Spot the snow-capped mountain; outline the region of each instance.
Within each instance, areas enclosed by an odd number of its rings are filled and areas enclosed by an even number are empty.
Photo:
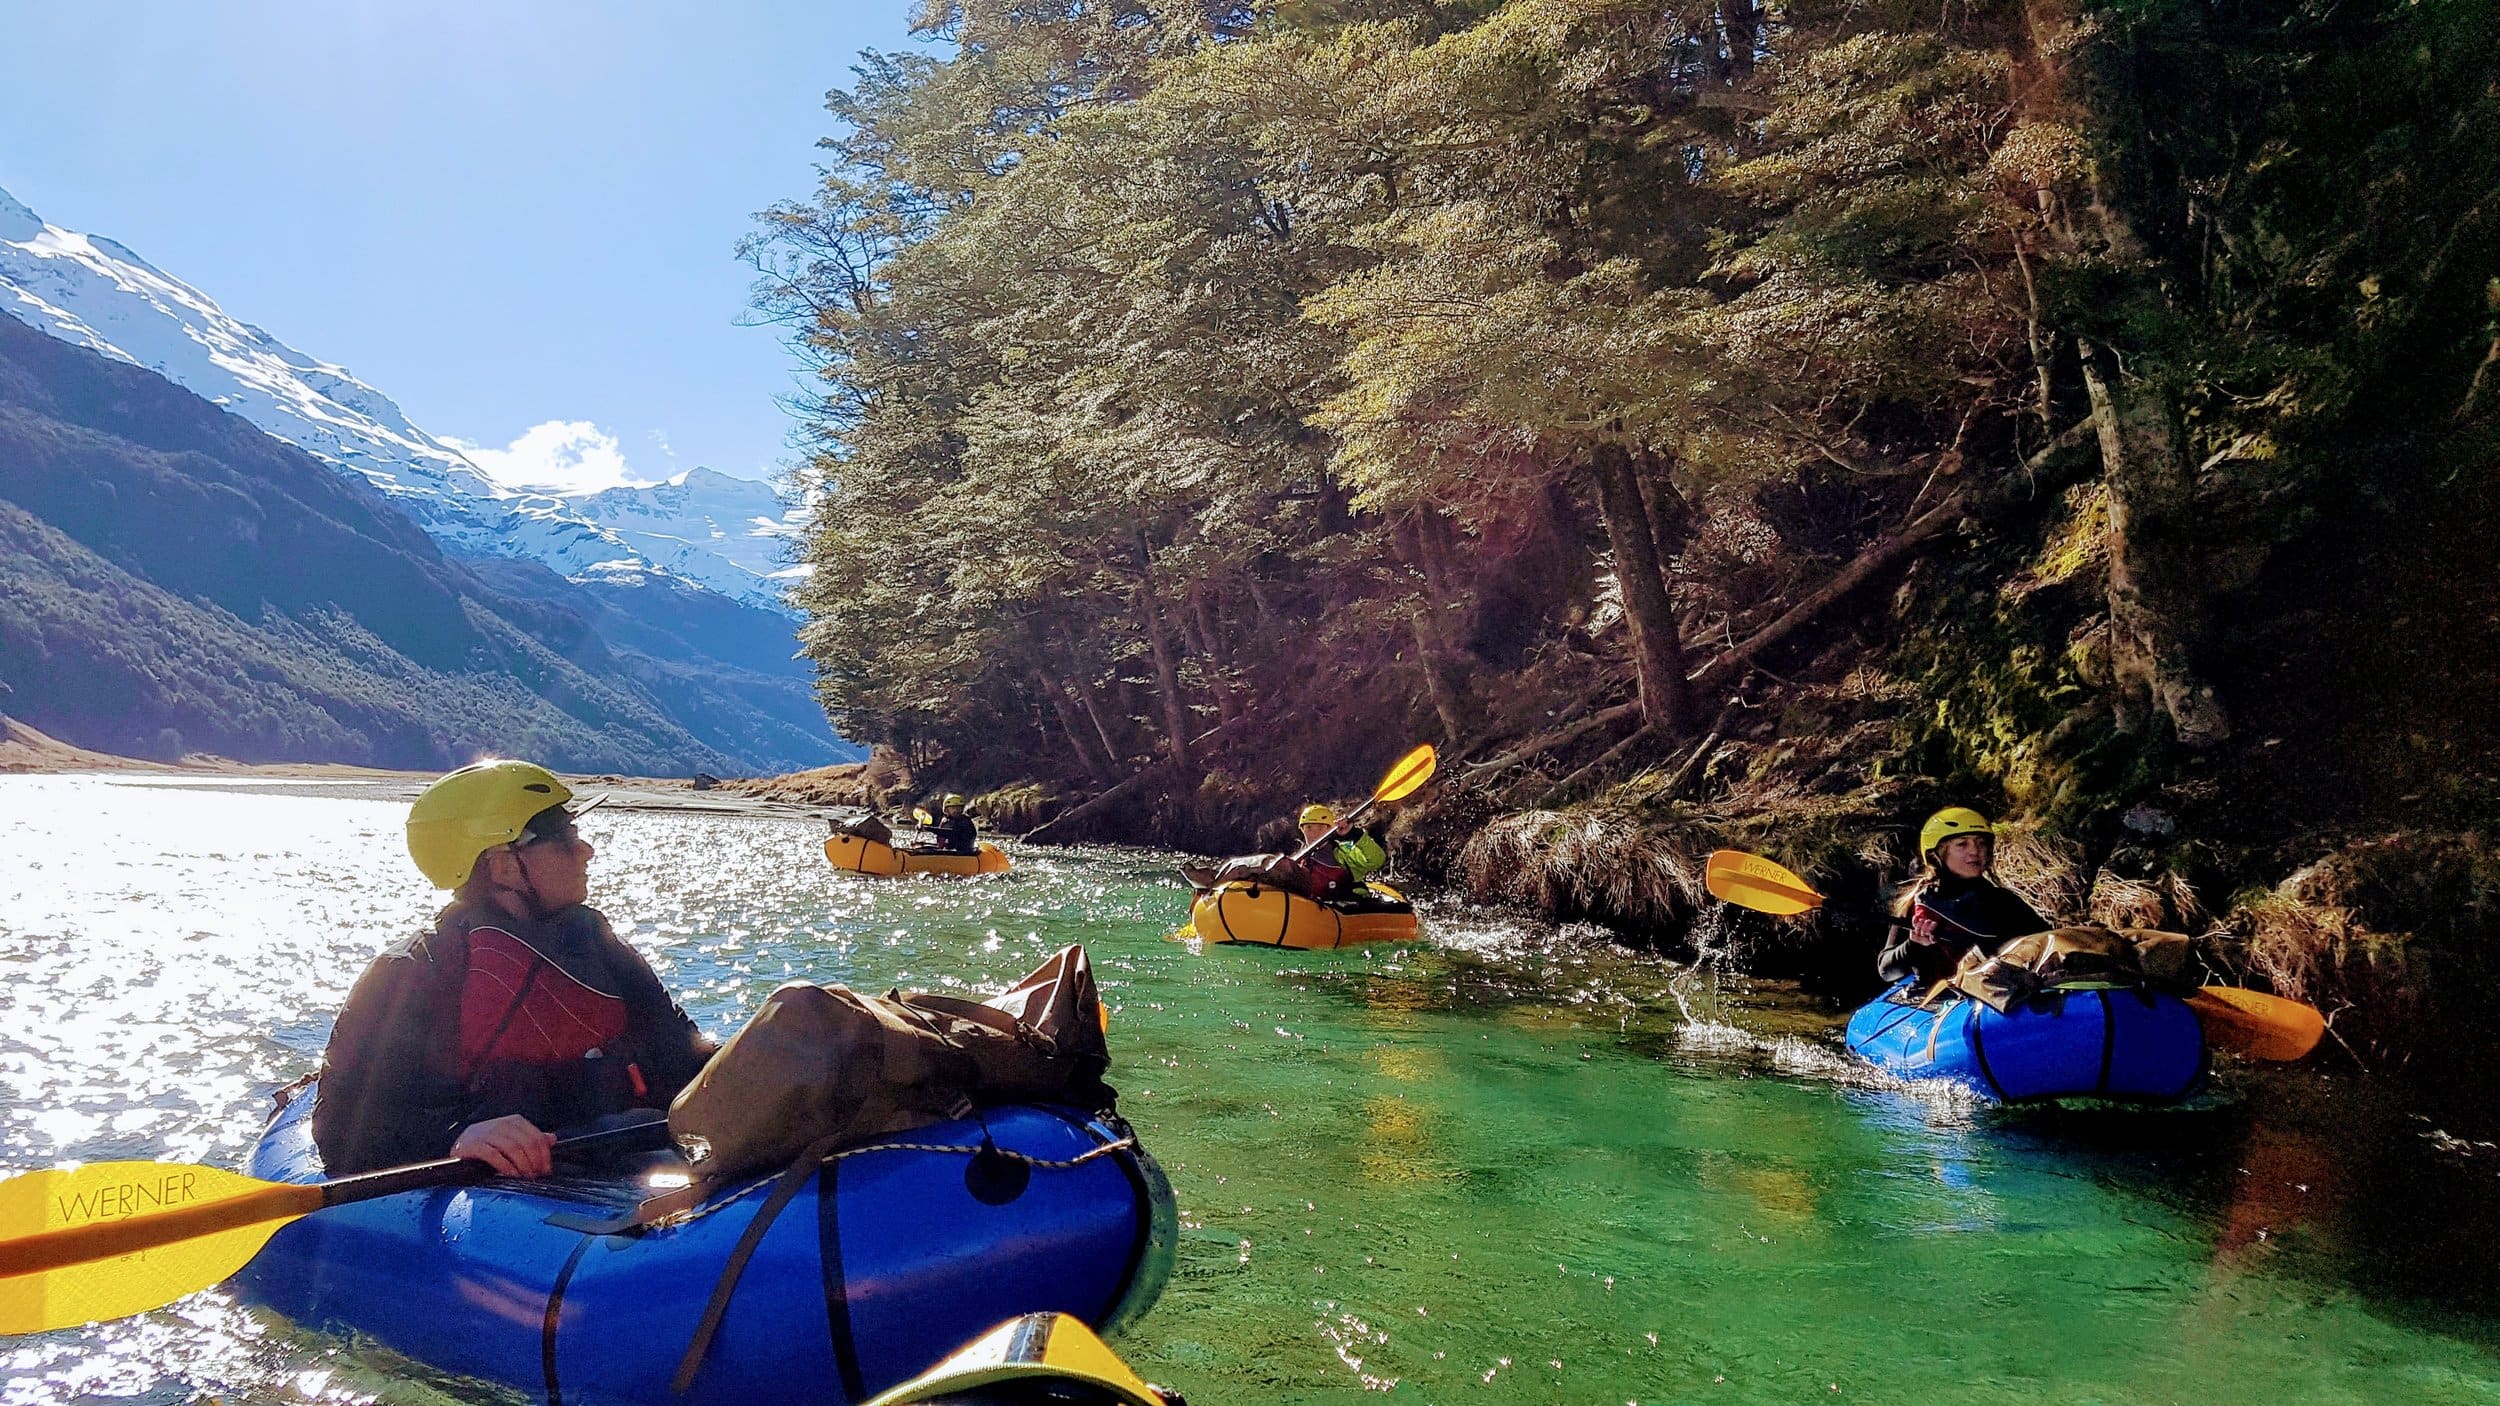
[[[696,467],[658,485],[609,489],[563,499],[568,512],[600,528],[664,570],[706,582],[721,574],[720,563],[779,588],[804,572],[788,561],[802,528],[800,513],[786,509],[773,485]]]
[[[616,489],[570,498],[500,486],[455,446],[413,425],[390,398],[341,367],[307,355],[223,311],[212,299],[112,240],[53,227],[0,189],[0,311],[64,341],[147,368],[340,470],[364,478],[441,543],[466,554],[536,559],[575,581],[630,584],[643,575],[694,583],[748,604],[786,611],[783,591],[796,571],[783,558],[797,527],[767,485],[698,468],[656,487]]]

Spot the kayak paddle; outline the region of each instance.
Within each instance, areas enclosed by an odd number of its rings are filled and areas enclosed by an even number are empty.
[[[32,1172],[0,1181],[0,1335],[25,1334],[114,1319],[156,1308],[220,1282],[240,1270],[283,1225],[319,1210],[414,1190],[484,1181],[494,1174],[483,1161],[448,1158],[310,1184],[274,1183],[207,1166],[141,1161],[106,1162]],[[559,1140],[552,1150],[559,1155],[612,1145],[667,1127],[664,1117]]]
[[[1344,817],[1343,821],[1353,821],[1378,804],[1400,800],[1411,794],[1431,778],[1437,767],[1437,752],[1432,744],[1425,743],[1400,758],[1384,776],[1372,796]],[[1304,860],[1335,834],[1333,830],[1309,842],[1292,856],[1296,861]]]
[[[1168,1406],[1173,1400],[1142,1379],[1080,1319],[1058,1312],[1036,1312],[1005,1322],[913,1379],[876,1396],[866,1406],[911,1406],[915,1403],[1000,1400],[1101,1403],[1105,1406]],[[993,1395],[984,1389],[1013,1390],[1016,1385],[1025,1385],[1033,1395]]]
[[[2319,1042],[2325,1028],[2323,1015],[2312,1005],[2243,988],[2206,986],[2184,998],[2212,1046],[2258,1059],[2284,1061],[2302,1058]],[[1708,858],[1704,884],[1713,897],[1774,916],[1791,916],[1820,906],[1824,899],[1805,880],[1767,858],[1742,851],[1720,849]]]
[[[2211,1041],[2218,1045],[2259,1059],[2287,1061],[2304,1057],[2320,1042],[2326,1029],[2323,1014],[2311,1004],[2243,988],[2205,986],[2185,999]]]
[[[1742,851],[1723,849],[1712,852],[1707,861],[1704,883],[1709,892],[1723,900],[1777,916],[1789,916],[1817,909],[1825,900],[1799,877],[1768,859]]]

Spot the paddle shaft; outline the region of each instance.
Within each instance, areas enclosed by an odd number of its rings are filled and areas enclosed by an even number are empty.
[[[266,1221],[290,1219],[332,1206],[351,1204],[409,1191],[488,1180],[494,1174],[488,1164],[467,1158],[446,1158],[309,1184],[270,1183],[243,1194],[172,1209],[65,1227],[0,1242],[0,1278],[42,1272],[102,1261]],[[666,1127],[665,1117],[558,1140],[551,1151],[560,1156],[601,1149]],[[179,1180],[190,1168],[165,1163],[171,1193],[179,1194]]]
[[[322,1208],[356,1203],[413,1190],[487,1180],[494,1175],[490,1165],[469,1158],[445,1158],[343,1177],[319,1185]],[[615,1127],[558,1139],[550,1149],[553,1156],[581,1155],[630,1144],[636,1138],[667,1128],[665,1115]]]

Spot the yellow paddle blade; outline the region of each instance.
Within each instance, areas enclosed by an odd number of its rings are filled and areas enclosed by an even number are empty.
[[[912,812],[912,816],[916,823],[925,826],[933,824],[933,816],[923,808],[915,808]]]
[[[1419,746],[1398,760],[1381,781],[1372,798],[1375,803],[1396,801],[1411,794],[1431,778],[1437,768],[1437,751],[1431,743]]]
[[[227,1278],[243,1266],[282,1225],[323,1206],[321,1186],[275,1184],[208,1167],[134,1160],[35,1172],[0,1182],[0,1334],[23,1334],[112,1319],[155,1308]]]
[[[1818,908],[1825,900],[1800,877],[1767,858],[1742,851],[1717,850],[1708,857],[1704,882],[1709,893],[1727,902],[1777,916],[1791,916]]]
[[[1079,1319],[1065,1314],[1044,1311],[1008,1321],[953,1354],[923,1374],[872,1399],[868,1406],[897,1406],[970,1398],[982,1388],[1015,1381],[1041,1381],[1091,1389],[1069,1397],[1081,1401],[1108,1400],[1127,1406],[1165,1406],[1166,1399],[1139,1376]]]
[[[2241,988],[2207,986],[2187,998],[2187,1003],[2194,1012],[2210,1046],[2259,1059],[2289,1061],[2304,1057],[2320,1042],[2325,1030],[2324,1016],[2315,1007],[2293,1000]]]

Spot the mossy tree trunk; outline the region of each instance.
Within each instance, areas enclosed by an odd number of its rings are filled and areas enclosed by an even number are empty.
[[[2229,737],[2228,713],[2196,663],[2210,628],[2211,604],[2200,559],[2193,479],[2168,397],[2159,386],[2114,377],[2100,349],[2090,347],[2081,361],[2094,415],[2109,496],[2106,592],[2116,720],[2122,731],[2140,731],[2156,717],[2168,717],[2181,744],[2193,747],[2211,746]]]
[[[2213,611],[2214,578],[2202,556],[2195,477],[2176,407],[2149,352],[2131,371],[2109,347],[2078,339],[2078,367],[2090,404],[2109,496],[2105,598],[2108,617],[2113,709],[2121,731],[2138,732],[2166,717],[2182,745],[2205,748],[2229,737],[2229,715],[2199,666]],[[2067,260],[2121,274],[2112,292],[2153,307],[2169,297],[2142,272],[2150,263],[2135,229],[2104,191],[2098,168],[2086,166],[2064,192],[2040,191],[2042,229]],[[2082,36],[2074,0],[2027,0],[2024,13],[2029,38],[2016,81],[2027,122],[2080,134],[2091,129],[2091,116],[2070,64]]]
[[[1600,508],[1613,552],[1628,627],[1643,720],[1646,727],[1670,738],[1684,734],[1691,712],[1683,649],[1633,456],[1620,445],[1604,444],[1593,450],[1589,464],[1597,485]]]

